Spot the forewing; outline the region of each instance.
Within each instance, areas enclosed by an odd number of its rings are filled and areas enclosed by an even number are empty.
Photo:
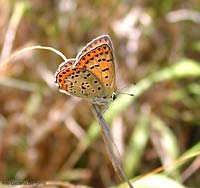
[[[110,48],[113,52],[113,47],[112,42],[109,36],[107,35],[102,35],[94,39],[90,42],[77,54],[76,58],[77,60],[83,55],[84,55],[89,52],[93,49],[101,45],[106,44],[110,47]]]
[[[81,56],[80,56],[78,60],[76,58],[76,61],[74,67],[82,69],[80,68],[86,67],[86,71],[87,70],[93,74],[94,74],[101,84],[103,85],[106,97],[111,97],[113,92],[114,92],[115,86],[115,75],[114,58],[112,48],[107,44],[101,44],[93,48],[88,52]]]

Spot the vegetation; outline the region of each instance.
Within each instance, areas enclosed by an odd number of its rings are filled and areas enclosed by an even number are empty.
[[[109,106],[108,110],[104,113],[104,117],[111,129],[116,144],[120,151],[125,171],[135,188],[150,188],[154,187],[171,188],[200,188],[200,166],[199,162],[200,154],[200,40],[200,2],[196,0],[181,1],[163,0],[150,1],[88,0],[42,0],[15,0],[6,1],[0,0],[0,113],[0,178],[3,188],[7,184],[35,184],[38,188],[40,183],[45,187],[76,187],[126,187],[126,184],[121,185],[107,154],[98,123],[95,121],[87,101],[60,93],[54,85],[54,74],[62,59],[56,54],[48,50],[42,49],[27,50],[11,56],[16,52],[27,47],[38,45],[52,47],[60,51],[68,58],[74,58],[82,47],[94,38],[103,34],[108,34],[112,39],[115,51],[116,87],[119,92],[133,93],[134,97],[121,94]]]

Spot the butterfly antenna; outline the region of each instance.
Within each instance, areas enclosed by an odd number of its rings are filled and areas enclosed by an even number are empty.
[[[118,95],[119,94],[123,94],[131,96],[133,96],[135,95],[131,93],[121,92],[117,91],[116,94]],[[136,83],[132,83],[134,84],[131,84],[131,86],[136,85]],[[124,89],[128,87],[124,87],[119,90],[122,90]]]
[[[131,96],[134,96],[134,94],[122,92],[117,92],[117,94],[123,94]]]
[[[131,96],[133,96],[135,95],[131,93],[121,92],[117,92],[119,91],[115,92],[115,95],[123,94]]]

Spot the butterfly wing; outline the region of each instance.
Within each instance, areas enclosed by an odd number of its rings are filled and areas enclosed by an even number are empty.
[[[68,91],[68,86],[65,81],[66,78],[71,75],[74,74],[74,70],[71,69],[71,68],[74,64],[75,63],[75,59],[68,59],[68,61],[66,62],[61,63],[58,68],[55,74],[55,81],[56,85],[61,92]]]
[[[91,42],[87,44],[85,48],[77,55],[76,59],[70,59],[66,62],[62,63],[59,67],[55,75],[55,81],[60,91],[68,94],[88,99],[95,103],[107,103],[107,99],[111,99],[113,93],[115,88],[115,73],[114,62],[113,49],[111,39],[106,34],[95,39]]]
[[[112,43],[110,37],[106,35],[104,35],[95,39],[87,45],[86,46],[79,54],[76,59],[75,65],[74,66],[81,69],[81,68],[86,67],[86,69],[90,72],[95,75],[95,76],[99,81],[102,85],[104,90],[104,94],[107,98],[111,97],[114,91],[115,87],[115,74],[114,59]]]
[[[77,55],[76,57],[77,61],[82,55],[84,55],[90,51],[94,48],[95,48],[100,45],[105,44],[107,44],[111,49],[113,52],[113,47],[112,42],[109,36],[107,35],[102,35],[94,39],[90,42],[84,47],[83,48]]]
[[[97,78],[85,68],[73,68],[74,62],[75,64],[75,59],[69,59],[68,61],[61,64],[58,69],[55,76],[55,81],[60,91],[68,94],[83,98],[89,99],[93,99],[97,97],[98,96],[103,96],[104,92],[101,84]]]

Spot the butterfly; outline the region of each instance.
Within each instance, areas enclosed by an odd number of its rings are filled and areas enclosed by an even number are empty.
[[[105,108],[108,103],[116,98],[115,85],[115,73],[114,58],[112,41],[108,35],[103,35],[96,38],[86,45],[78,54],[75,59],[68,59],[67,61],[60,64],[55,74],[55,82],[59,90],[67,94],[86,99],[90,101],[93,107],[93,111],[95,116],[99,122],[101,128],[108,153],[114,167],[117,173],[121,179],[126,181],[130,188],[133,188],[123,169],[121,160],[120,159],[120,155],[111,135],[110,130],[106,123],[101,114],[101,110]],[[103,108],[97,107],[98,106],[103,106]]]
[[[114,62],[113,47],[111,39],[108,35],[103,35],[96,38],[87,44],[78,54],[75,59],[69,59],[65,62],[61,63],[57,70],[55,74],[55,82],[59,90],[67,94],[83,98],[89,100],[93,104],[103,105],[107,105],[108,103],[116,98],[116,93],[114,92],[115,88],[115,69]]]

